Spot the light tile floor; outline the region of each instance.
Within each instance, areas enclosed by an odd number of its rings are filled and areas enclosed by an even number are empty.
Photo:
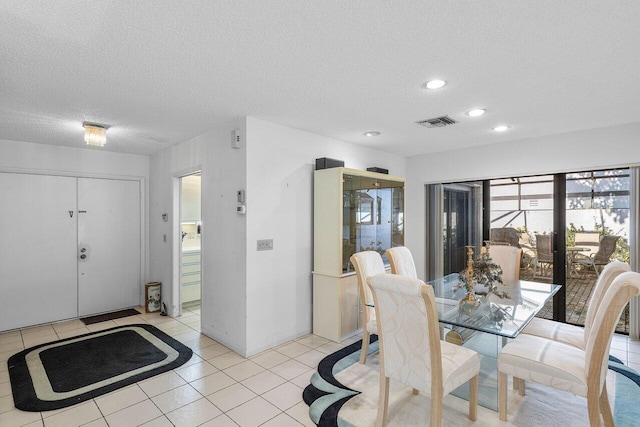
[[[359,339],[355,337],[339,345],[312,334],[305,336],[247,359],[240,356],[213,340],[200,334],[199,309],[194,309],[175,319],[154,314],[143,314],[87,326],[76,320],[39,326],[0,334],[0,427],[23,426],[62,426],[113,427],[142,426],[153,427],[168,426],[247,427],[260,426],[269,427],[314,426],[308,415],[308,407],[302,400],[302,393],[318,363],[323,357]],[[42,413],[23,412],[14,408],[6,361],[13,354],[25,348],[50,341],[130,323],[147,323],[152,324],[192,348],[195,354],[186,364],[174,370],[71,407]],[[640,372],[640,342],[631,341],[625,336],[616,335],[612,343],[611,353]]]

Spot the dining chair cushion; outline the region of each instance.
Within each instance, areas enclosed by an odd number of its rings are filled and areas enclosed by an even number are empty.
[[[587,372],[585,368],[585,351],[574,346],[532,335],[521,335],[509,343],[500,351],[498,359],[498,370],[518,378],[531,381],[569,392],[576,395],[587,397]]]
[[[460,386],[479,373],[479,355],[473,350],[450,343],[445,341],[441,341],[442,372],[444,385],[443,393],[446,395]]]
[[[542,318],[534,317],[524,330],[523,329],[522,334],[532,335],[557,341],[574,346],[581,349],[585,348],[584,328],[577,326]]]

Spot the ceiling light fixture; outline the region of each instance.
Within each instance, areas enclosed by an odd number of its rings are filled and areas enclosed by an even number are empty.
[[[378,131],[369,131],[364,133],[364,136],[370,137],[374,137],[380,135],[380,132]]]
[[[91,146],[102,147],[106,144],[106,132],[108,128],[107,126],[97,124],[93,123],[84,122],[83,127],[85,128],[85,132],[84,139],[86,144]]]
[[[466,114],[471,117],[477,117],[481,116],[486,113],[486,109],[473,109],[469,111]]]
[[[433,90],[438,89],[443,87],[446,83],[444,80],[436,79],[427,82],[423,85],[428,89]]]
[[[500,125],[493,128],[493,131],[498,132],[503,132],[508,130],[509,128],[510,130],[510,126],[504,125]]]

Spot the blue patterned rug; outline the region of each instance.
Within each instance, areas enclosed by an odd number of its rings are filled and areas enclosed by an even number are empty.
[[[361,394],[361,390],[355,390],[342,384],[336,379],[336,375],[348,368],[358,363],[362,342],[358,341],[326,357],[319,363],[317,371],[311,378],[311,384],[306,387],[303,393],[303,399],[309,407],[309,414],[312,421],[317,425],[323,427],[353,427],[355,425],[339,417],[340,409],[351,399]],[[623,364],[620,360],[610,355],[609,369],[615,372],[615,399],[612,405],[616,426],[638,426],[640,418],[640,376],[637,372]],[[373,335],[370,341],[369,354],[372,355],[378,351],[377,336]]]

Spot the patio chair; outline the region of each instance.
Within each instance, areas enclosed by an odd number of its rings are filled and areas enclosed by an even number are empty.
[[[367,277],[377,274],[384,274],[385,270],[384,263],[380,254],[374,251],[362,251],[351,256],[350,260],[355,269],[357,278],[360,304],[361,322],[363,329],[363,335],[360,359],[361,364],[365,364],[368,351],[370,338],[370,334],[378,334],[378,330],[374,308],[365,305],[373,300],[370,289],[366,283]]]
[[[490,231],[490,238],[491,244],[504,245],[514,246],[519,248],[520,234],[516,229],[509,227],[505,227],[503,228],[492,228]]]
[[[519,246],[522,250],[521,265],[522,268],[526,268],[531,267],[536,258],[536,254],[530,234],[528,232],[524,232],[520,234]]]
[[[544,271],[550,267],[553,263],[553,244],[551,235],[546,235],[536,234],[536,257],[534,261],[533,270],[533,278],[544,278]],[[543,275],[535,275],[538,268],[539,264]]]
[[[620,237],[618,236],[604,236],[600,242],[600,245],[597,252],[588,256],[577,254],[573,261],[575,263],[589,267],[593,267],[597,275],[599,275],[598,266],[605,266],[611,261],[611,257],[615,251],[617,242]]]
[[[478,385],[480,359],[478,353],[470,349],[440,340],[439,326],[434,291],[432,287],[417,279],[399,275],[380,274],[370,277],[367,281],[373,294],[379,329],[380,369],[379,399],[376,426],[385,426],[388,412],[390,379],[394,380],[413,388],[413,394],[423,393],[430,398],[430,426],[440,426],[442,420],[443,398],[464,383],[470,382],[468,418],[473,421],[477,419]]]
[[[574,246],[579,247],[583,247],[587,249],[578,253],[585,256],[590,256],[598,251],[600,243],[600,234],[597,232],[577,232],[575,235],[575,242]]]

